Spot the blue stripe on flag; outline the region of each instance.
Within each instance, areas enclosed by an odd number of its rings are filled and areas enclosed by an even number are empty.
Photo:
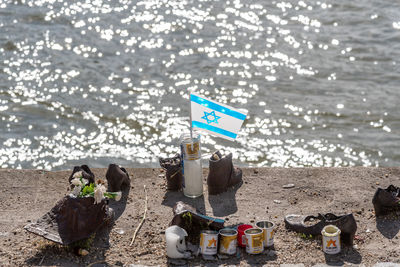
[[[231,138],[234,139],[236,138],[237,134],[234,133],[217,127],[213,126],[197,121],[192,121],[192,127],[195,127],[203,129],[220,134]]]
[[[195,95],[191,94],[191,101],[192,101],[199,104],[203,106],[219,112],[230,116],[241,120],[245,120],[246,116],[246,115],[243,114],[234,110],[227,108],[216,103],[212,102],[208,100]]]

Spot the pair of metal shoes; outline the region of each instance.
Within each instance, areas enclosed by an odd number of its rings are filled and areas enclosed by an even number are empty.
[[[101,228],[106,225],[112,225],[114,214],[113,210],[108,205],[108,199],[103,199],[100,203],[94,204],[94,197],[72,197],[68,195],[58,201],[54,207],[42,217],[35,222],[25,226],[26,230],[63,245],[69,245],[75,242],[89,238]],[[108,183],[108,191],[113,192],[117,192],[123,190],[125,186],[130,186],[130,179],[126,170],[115,164],[110,164],[106,176]],[[76,172],[81,172],[83,177],[91,183],[95,183],[95,176],[87,165],[75,166],[69,179],[70,183]]]
[[[324,215],[320,214],[316,216],[287,215],[285,218],[285,225],[288,229],[308,235],[320,235],[324,226],[331,224],[337,226],[341,231],[341,239],[345,245],[352,245],[357,226],[353,215],[349,214],[341,216],[337,216],[331,213],[329,213]],[[378,188],[375,193],[372,200],[376,216],[382,216],[390,214],[392,212],[400,212],[400,188],[390,184],[386,189]],[[316,221],[313,225],[310,221]]]
[[[319,214],[316,216],[310,215],[312,216],[296,215],[293,214],[285,216],[284,220],[286,228],[294,231],[308,235],[317,236],[321,235],[321,232],[324,227],[328,225],[334,225],[339,228],[341,232],[340,236],[343,244],[347,245],[352,246],[355,234],[357,229],[357,225],[354,217],[351,213],[346,215],[338,216],[331,213],[325,214]]]
[[[107,182],[108,186],[108,191],[113,192],[117,192],[122,190],[126,186],[130,186],[130,180],[129,175],[125,168],[121,167],[116,164],[110,164],[107,170],[106,175]],[[70,184],[75,173],[81,172],[84,179],[86,179],[91,183],[95,183],[95,176],[87,165],[82,165],[80,166],[75,166],[68,180],[69,180]]]
[[[216,195],[224,192],[233,187],[239,187],[242,183],[242,170],[233,166],[232,159],[232,152],[225,156],[223,156],[218,150],[212,154],[209,160],[209,173],[207,179],[208,191],[210,195]],[[169,158],[160,158],[159,161],[162,168],[166,170],[167,188],[168,190],[177,191],[182,189],[183,180],[181,158],[179,154],[177,154],[173,157]]]

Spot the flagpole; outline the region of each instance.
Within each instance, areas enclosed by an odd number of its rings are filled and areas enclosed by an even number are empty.
[[[190,136],[192,140],[193,138],[193,134],[192,123],[192,119],[191,104],[191,96],[192,90],[189,90],[189,105],[190,121]]]

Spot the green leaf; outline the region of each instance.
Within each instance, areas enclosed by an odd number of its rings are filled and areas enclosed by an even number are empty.
[[[117,193],[113,192],[106,192],[105,191],[104,196],[110,199],[115,199]]]
[[[90,193],[94,192],[94,184],[92,183],[88,186],[87,187],[87,192]]]
[[[85,186],[82,191],[82,194],[85,195],[86,195],[88,188],[89,187]]]

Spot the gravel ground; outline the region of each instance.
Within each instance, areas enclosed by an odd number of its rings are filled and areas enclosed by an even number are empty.
[[[79,265],[106,266],[136,264],[165,266],[172,263],[167,260],[165,249],[164,232],[172,218],[172,206],[180,200],[192,205],[205,214],[227,220],[225,226],[249,223],[254,225],[256,221],[264,219],[271,220],[277,224],[274,247],[257,256],[247,255],[242,249],[239,256],[207,262],[200,257],[177,263],[192,265],[271,265],[303,263],[306,267],[321,263],[338,265],[342,264],[360,264],[371,267],[378,262],[387,262],[400,263],[399,235],[400,223],[399,214],[392,214],[387,217],[376,219],[371,201],[375,190],[379,187],[386,188],[389,184],[400,185],[400,168],[356,168],[252,168],[244,169],[244,184],[237,190],[224,193],[217,196],[208,196],[206,184],[204,180],[204,196],[196,199],[185,198],[181,192],[167,192],[164,177],[164,172],[160,169],[127,169],[132,179],[130,190],[127,197],[118,203],[110,203],[116,213],[115,225],[98,235],[87,256],[77,256],[74,252],[28,232],[23,229],[25,225],[36,220],[52,208],[52,206],[68,192],[68,178],[71,171],[50,172],[38,170],[0,170],[0,236],[0,266],[23,266],[40,265],[75,266]],[[357,220],[358,228],[353,247],[345,247],[339,255],[327,256],[321,251],[321,238],[306,239],[284,228],[283,217],[291,213],[307,215],[330,212],[340,215],[352,212]],[[130,247],[131,238],[143,215],[145,198],[144,185],[148,188],[148,209],[147,218],[138,234],[135,243]],[[97,178],[104,178],[106,169],[93,169]],[[290,183],[295,184],[293,188],[286,189],[282,186]],[[208,170],[203,173],[206,179]]]

